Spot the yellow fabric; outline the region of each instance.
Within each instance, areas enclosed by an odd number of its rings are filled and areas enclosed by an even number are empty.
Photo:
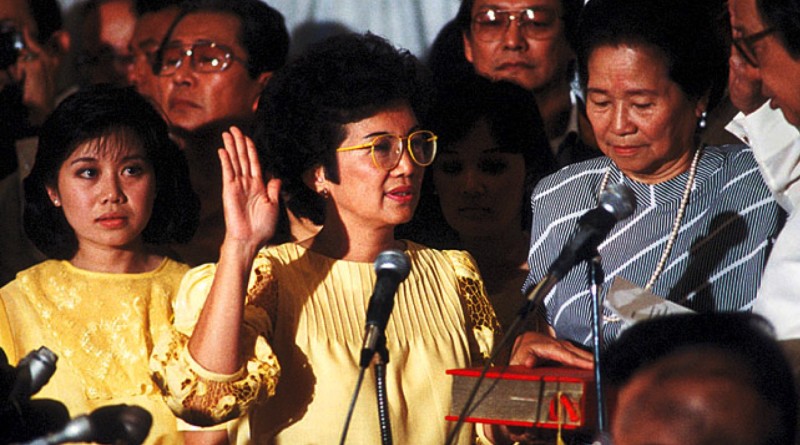
[[[189,336],[179,332],[175,332],[159,340],[151,357],[151,368],[153,372],[153,379],[162,392],[172,394],[165,400],[172,411],[191,424],[216,429],[222,429],[214,425],[222,421],[226,421],[240,417],[263,395],[270,396],[274,394],[280,370],[277,359],[263,337],[258,337],[254,355],[239,372],[232,375],[225,375],[214,373],[203,368],[191,357],[187,349]]]
[[[19,273],[16,279],[0,290],[0,327],[0,343],[9,357],[9,363],[16,364],[26,353],[45,345],[59,356],[56,372],[36,397],[54,399],[66,405],[72,417],[89,412],[101,406],[126,403],[138,405],[150,411],[154,420],[146,444],[182,444],[176,420],[150,378],[148,362],[155,339],[169,332],[172,319],[172,297],[176,294],[181,278],[188,269],[186,265],[166,259],[155,271],[138,274],[114,274],[93,272],[77,269],[67,261],[49,260]]]
[[[255,260],[249,286],[246,322],[251,332],[263,332],[277,355],[282,370],[275,395],[250,410],[250,416],[232,424],[228,429],[233,443],[247,443],[246,422],[254,444],[277,444],[338,443],[357,378],[367,307],[376,278],[372,264],[330,259],[292,243],[262,250]],[[444,370],[480,364],[490,351],[498,325],[473,260],[466,252],[432,250],[410,242],[407,249],[412,265],[410,275],[400,286],[386,331],[389,362],[386,367],[386,383],[391,426],[395,444],[443,444],[451,424],[443,419],[450,409],[451,379]],[[176,301],[176,325],[185,335],[190,333],[210,287],[215,270],[214,266],[201,266],[190,271],[183,282]],[[377,413],[374,373],[370,368],[363,383],[349,430],[347,443],[375,444],[381,442]],[[459,444],[470,443],[472,431],[467,426],[459,437]],[[169,388],[174,398],[180,388]],[[177,359],[182,354],[174,353],[169,356]]]

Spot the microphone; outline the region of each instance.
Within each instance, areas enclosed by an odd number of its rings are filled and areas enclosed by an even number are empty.
[[[630,216],[636,208],[636,201],[635,196],[629,187],[621,183],[615,183],[607,186],[598,199],[599,203],[598,207],[587,212],[579,218],[575,232],[550,267],[546,275],[527,295],[528,304],[523,307],[521,312],[526,313],[530,310],[540,306],[541,302],[559,280],[571,270],[575,265],[596,255],[597,247],[608,235],[617,222]]]
[[[20,403],[28,400],[33,395],[37,393],[50,379],[56,369],[57,355],[50,350],[42,345],[39,349],[32,351],[20,360],[16,367],[16,373],[13,386],[8,396],[8,401],[12,404],[16,406]]]
[[[410,260],[404,252],[397,250],[387,250],[380,253],[373,264],[377,275],[376,284],[367,309],[365,335],[361,353],[360,364],[362,368],[368,367],[373,358],[394,306],[394,297],[399,285],[408,275],[410,271]]]
[[[81,415],[71,420],[60,430],[29,442],[24,445],[56,445],[64,443],[83,442],[92,442],[102,444],[113,444],[121,442],[131,445],[139,445],[146,439],[152,425],[152,415],[146,410],[138,406],[121,404],[102,407],[87,415]]]
[[[585,213],[577,222],[577,228],[569,242],[565,245],[557,259],[550,266],[548,273],[559,280],[577,264],[594,256],[598,245],[605,239],[617,222],[628,217],[634,212],[636,205],[635,196],[628,186],[621,183],[608,185],[598,198],[599,203],[598,207]]]

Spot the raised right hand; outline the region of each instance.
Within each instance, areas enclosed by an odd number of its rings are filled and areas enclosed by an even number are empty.
[[[275,232],[280,210],[279,202],[280,180],[270,179],[265,186],[261,168],[253,141],[242,133],[237,127],[231,127],[229,131],[223,133],[224,148],[217,150],[222,167],[223,187],[223,207],[226,226],[225,242],[232,242],[251,246],[254,249],[258,249],[271,239]]]

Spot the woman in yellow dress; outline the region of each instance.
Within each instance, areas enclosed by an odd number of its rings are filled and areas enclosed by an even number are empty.
[[[73,417],[109,405],[125,404],[143,406],[154,417],[147,444],[178,444],[182,441],[175,419],[149,377],[148,360],[155,337],[169,328],[172,320],[172,299],[188,266],[163,256],[156,245],[189,240],[196,226],[199,206],[188,179],[188,171],[182,154],[169,138],[166,125],[154,107],[132,90],[103,86],[86,89],[66,99],[43,124],[35,166],[25,182],[25,227],[30,238],[50,259],[19,273],[15,280],[0,289],[0,344],[12,364],[43,344],[58,356],[56,372],[37,395],[62,402]]]
[[[385,333],[389,359],[386,368],[387,403],[394,443],[443,444],[452,424],[445,420],[450,408],[451,378],[445,370],[481,364],[490,351],[498,325],[473,259],[465,252],[436,250],[394,237],[395,226],[410,220],[418,202],[423,173],[436,154],[436,135],[421,128],[416,118],[429,96],[418,61],[377,36],[346,35],[327,39],[274,75],[261,98],[258,113],[258,149],[235,128],[224,135],[225,147],[221,151],[227,231],[218,264],[196,267],[184,278],[175,309],[178,334],[153,357],[154,371],[176,413],[201,425],[247,414],[217,440],[269,444],[337,443],[343,433],[348,406],[358,379],[367,308],[377,278],[372,265],[379,253],[393,248],[410,257],[410,275],[399,287]],[[349,443],[381,443],[374,373],[368,371],[355,406],[347,437]],[[321,231],[310,239],[264,248],[275,232],[281,182],[288,208],[323,225]],[[256,389],[273,396],[259,399],[255,391],[233,387],[233,382],[260,382]],[[258,157],[275,179],[264,183]],[[469,443],[472,438],[467,427],[457,443]],[[271,349],[280,364],[280,378],[276,374]]]

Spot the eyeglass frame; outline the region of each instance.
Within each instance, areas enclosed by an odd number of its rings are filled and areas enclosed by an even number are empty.
[[[399,165],[403,152],[401,151],[394,165],[390,168],[386,168],[380,165],[374,156],[376,141],[380,138],[390,136],[398,138],[401,142],[405,140],[404,148],[408,151],[413,162],[420,167],[426,167],[432,164],[436,156],[438,149],[438,137],[433,131],[427,130],[415,130],[405,137],[393,134],[383,134],[376,136],[366,143],[347,147],[338,147],[335,152],[344,152],[370,148],[370,156],[374,166],[382,170],[391,171]],[[411,146],[411,137],[421,133],[429,133],[432,137],[433,149],[429,163],[422,163],[416,159]]]
[[[507,15],[505,26],[499,38],[489,40],[477,39],[487,43],[493,42],[503,39],[502,34],[506,33],[510,28],[512,21],[516,21],[518,29],[522,30],[520,23],[520,17],[524,11],[533,11],[535,17],[537,11],[553,11],[555,20],[550,24],[551,28],[556,22],[556,21],[563,18],[563,16],[558,15],[556,11],[550,8],[534,7],[529,7],[516,10],[506,9],[484,8],[472,16],[470,22],[470,32],[477,37],[480,33],[476,32],[476,27],[481,24],[475,19],[480,15],[491,11],[495,13],[506,13]],[[524,36],[533,40],[546,40],[546,38],[537,38]]]
[[[756,68],[760,67],[754,50],[752,49],[752,45],[777,31],[776,27],[769,27],[758,32],[748,35],[735,38],[732,39],[732,43],[744,61],[752,67]]]
[[[226,70],[231,66],[233,61],[241,62],[246,68],[248,65],[248,61],[235,55],[233,49],[226,45],[206,40],[198,40],[189,45],[178,44],[176,43],[166,45],[159,48],[155,54],[156,60],[153,66],[157,75],[166,77],[174,74],[182,65],[186,57],[189,57],[191,67],[193,71],[200,73],[211,73],[222,72]],[[203,46],[222,49],[225,53],[225,61],[219,69],[211,71],[196,71],[193,59],[194,52],[197,46]],[[173,71],[164,75],[164,54],[166,50],[178,48],[182,50],[180,58]]]

